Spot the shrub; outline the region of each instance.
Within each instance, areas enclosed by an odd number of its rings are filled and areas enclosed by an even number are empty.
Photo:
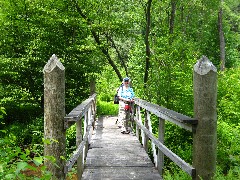
[[[97,104],[97,114],[100,115],[117,115],[118,113],[118,106],[117,104],[113,104],[113,102],[98,101]]]

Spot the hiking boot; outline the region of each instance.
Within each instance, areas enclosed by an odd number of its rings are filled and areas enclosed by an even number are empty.
[[[129,131],[121,131],[122,134],[129,134],[131,132]]]

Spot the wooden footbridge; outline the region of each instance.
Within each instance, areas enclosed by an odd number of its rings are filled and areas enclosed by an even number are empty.
[[[111,180],[120,179],[124,180],[131,179],[142,179],[157,180],[161,178],[158,172],[155,168],[147,153],[139,142],[137,138],[134,133],[128,134],[124,134],[120,133],[120,130],[116,124],[117,117],[100,117],[96,122],[95,126],[95,130],[93,132],[93,136],[91,141],[86,159],[85,166],[83,174],[82,179],[86,180],[95,179],[113,179]]]
[[[131,179],[154,180],[163,179],[164,156],[166,156],[182,169],[193,179],[212,179],[216,169],[216,128],[217,124],[216,117],[216,72],[210,63],[204,59],[194,66],[194,111],[196,119],[184,115],[138,98],[135,99],[133,128],[131,134],[122,134],[115,123],[117,117],[96,117],[96,107],[97,95],[93,94],[70,112],[69,114],[65,115],[65,87],[64,68],[57,58],[52,57],[46,65],[44,69],[44,139],[50,139],[52,143],[45,144],[44,149],[45,157],[52,156],[56,157],[56,162],[46,161],[45,164],[50,172],[53,174],[53,179],[65,179],[68,172],[75,166],[77,170],[78,179],[93,180],[126,180]],[[164,143],[165,121],[168,121],[193,133],[193,165],[188,164],[176,154],[171,151]],[[76,125],[76,144],[77,148],[72,154],[71,158],[65,159],[66,155],[65,151],[66,143],[66,130],[75,123]],[[156,137],[152,132],[152,125],[151,116],[158,117],[158,136]],[[153,159],[153,163],[149,158],[147,152],[152,149]]]

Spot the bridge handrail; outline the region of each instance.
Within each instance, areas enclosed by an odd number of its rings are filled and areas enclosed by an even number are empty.
[[[135,98],[136,112],[136,117],[135,115],[134,120],[136,123],[136,129],[137,127],[136,133],[139,139],[139,134],[138,130],[140,127],[142,134],[141,132],[142,138],[142,143],[146,151],[148,151],[147,142],[150,138],[152,142],[152,148],[155,165],[159,170],[159,171],[162,176],[162,169],[160,170],[159,168],[163,168],[163,157],[157,157],[155,146],[157,146],[159,150],[160,151],[168,157],[174,162],[183,170],[189,174],[192,178],[195,178],[196,174],[196,169],[187,163],[169,149],[163,144],[164,131],[164,127],[160,131],[161,141],[154,136],[152,132],[151,122],[149,113],[151,113],[155,115],[159,118],[159,123],[163,121],[163,125],[165,123],[165,119],[187,130],[191,131],[196,128],[192,128],[199,122],[197,120],[184,115],[174,111],[146,101],[138,98]],[[144,122],[144,126],[142,123],[140,109],[141,108],[145,109],[147,113],[146,114]],[[159,164],[159,160],[162,164],[161,165]],[[160,166],[162,167],[158,167],[156,166]]]
[[[89,98],[84,101],[70,112],[69,114],[64,117],[65,123],[65,129],[69,128],[70,126],[69,127],[70,122],[75,122],[79,120],[85,115],[89,108],[92,104],[93,103],[95,109],[96,103],[95,105],[96,99],[96,95],[97,97],[96,93],[92,95]],[[95,110],[96,112],[96,109]]]
[[[65,129],[69,128],[69,127],[75,123],[76,123],[77,127],[76,128],[76,140],[77,148],[73,153],[71,157],[66,163],[64,170],[65,173],[69,172],[72,168],[76,161],[79,161],[77,171],[78,176],[81,177],[83,171],[84,165],[84,160],[85,160],[88,148],[88,144],[91,139],[92,131],[94,127],[94,123],[96,118],[96,98],[97,96],[95,93],[75,108],[67,115],[64,117],[65,121]],[[82,119],[84,116],[84,129],[83,140],[82,137]],[[84,149],[85,147],[85,151],[84,153]]]
[[[135,104],[136,104],[141,107],[156,115],[158,117],[169,121],[179,126],[180,127],[190,131],[192,131],[193,126],[191,125],[199,123],[197,122],[199,121],[195,119],[179,113],[169,109],[160,106],[156,104],[153,104],[144,100],[137,98],[135,98]]]

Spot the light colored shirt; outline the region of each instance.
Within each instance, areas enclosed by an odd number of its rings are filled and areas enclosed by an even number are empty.
[[[134,94],[133,89],[129,87],[127,89],[124,85],[123,87],[120,87],[118,92],[118,96],[123,98],[126,99],[133,99],[134,98]]]

